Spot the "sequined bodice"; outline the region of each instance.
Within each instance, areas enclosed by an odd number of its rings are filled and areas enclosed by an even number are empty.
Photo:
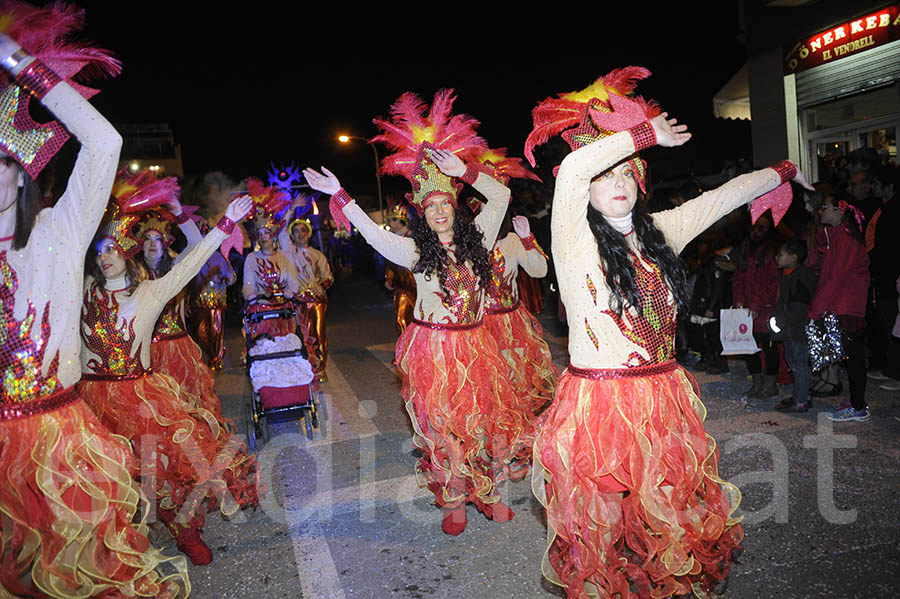
[[[47,396],[63,388],[57,377],[59,362],[58,351],[54,356],[45,375],[42,367],[51,331],[50,319],[51,301],[45,304],[39,323],[37,319],[37,311],[31,301],[27,299],[27,312],[22,320],[16,320],[14,313],[16,300],[15,295],[18,288],[18,275],[7,260],[7,252],[3,250],[0,254],[0,275],[2,279],[0,286],[0,296],[5,324],[0,330],[2,346],[0,353],[0,366],[3,378],[1,404],[6,405],[23,403]],[[33,339],[33,333],[38,325],[40,333],[37,339]]]
[[[476,276],[468,264],[459,264],[452,258],[445,267],[446,271],[445,285],[450,294],[444,294],[440,288],[438,275],[431,277],[437,288],[433,293],[439,300],[447,314],[442,317],[435,318],[434,314],[426,314],[423,309],[423,303],[419,300],[416,312],[418,319],[423,321],[447,324],[471,324],[479,322],[484,292],[483,288],[479,286]]]
[[[183,315],[183,304],[186,293],[183,289],[177,296],[168,301],[156,324],[153,335],[154,341],[167,337],[176,336],[184,334],[187,330]]]
[[[506,309],[511,308],[518,302],[518,290],[515,279],[516,270],[510,273],[506,273],[506,260],[499,247],[495,245],[490,255],[492,275],[485,298],[485,308],[489,310]]]
[[[262,293],[269,295],[279,295],[284,293],[286,287],[280,266],[274,261],[258,256],[256,273],[257,277],[257,285]]]
[[[644,358],[639,352],[632,352],[628,357],[627,366],[639,366],[662,363],[674,359],[674,346],[676,326],[676,307],[664,278],[658,267],[648,262],[643,262],[637,259],[636,255],[632,254],[635,266],[636,284],[641,300],[642,314],[633,314],[624,309],[620,317],[615,311],[609,309],[601,311],[611,317],[621,332],[628,340],[646,350],[649,359]],[[589,288],[594,288],[589,276]]]
[[[85,293],[81,319],[81,335],[83,342],[91,352],[100,358],[92,358],[87,361],[87,368],[94,374],[125,376],[144,373],[144,369],[140,361],[139,352],[135,351],[132,357],[133,344],[136,338],[133,319],[120,322],[120,305],[118,296],[124,292],[109,292],[93,282]]]

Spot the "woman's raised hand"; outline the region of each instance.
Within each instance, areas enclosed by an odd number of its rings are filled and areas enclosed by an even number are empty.
[[[520,238],[528,238],[531,234],[529,220],[523,216],[514,216],[512,219],[512,225],[515,232]]]
[[[337,177],[325,167],[321,167],[322,174],[310,168],[303,169],[303,175],[306,181],[313,189],[329,195],[333,195],[341,189],[341,185]]]
[[[248,195],[243,195],[231,201],[231,202],[226,210],[225,216],[235,223],[239,222],[248,215],[253,205],[252,197]]]
[[[451,152],[435,148],[428,148],[426,151],[429,157],[443,174],[453,177],[459,177],[465,174],[466,170],[465,163],[457,156]]]
[[[815,188],[811,185],[810,185],[802,171],[800,170],[799,166],[795,165],[796,169],[796,174],[793,178],[792,181],[796,183],[806,189],[810,191],[815,191]]]
[[[681,124],[677,124],[677,119],[668,119],[668,113],[664,112],[651,120],[650,123],[654,129],[656,136],[658,145],[665,147],[674,147],[682,145],[688,141],[691,137],[691,133],[687,131],[687,125]]]

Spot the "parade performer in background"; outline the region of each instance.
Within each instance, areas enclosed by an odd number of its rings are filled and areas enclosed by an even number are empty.
[[[406,198],[422,217],[415,221],[412,239],[387,232],[372,221],[341,186],[337,177],[323,167],[323,175],[309,168],[303,172],[311,187],[331,195],[331,211],[336,221],[349,229],[350,222],[377,251],[394,263],[412,270],[418,291],[415,318],[397,342],[396,363],[403,377],[402,393],[415,434],[414,443],[422,452],[418,470],[444,512],[443,531],[454,536],[462,532],[467,524],[465,504],[470,501],[489,518],[504,522],[514,515],[502,502],[495,480],[519,464],[514,462],[526,454],[534,436],[528,422],[514,409],[501,409],[501,399],[512,393],[495,340],[482,327],[484,291],[491,278],[489,255],[509,202],[509,189],[489,176],[465,165],[460,157],[469,158],[486,143],[474,132],[478,122],[468,116],[451,114],[454,97],[451,90],[439,91],[426,115],[426,104],[412,92],[402,95],[391,108],[392,120],[374,120],[385,133],[372,140],[385,143],[396,152],[382,162],[384,174],[402,174],[410,180],[413,191]],[[472,223],[457,208],[459,181],[467,182],[487,198],[487,204]]]
[[[645,165],[636,152],[657,145],[671,147],[683,145],[691,135],[654,104],[627,97],[638,80],[650,75],[645,68],[627,67],[602,77],[586,90],[542,101],[533,111],[535,127],[526,142],[526,156],[534,163],[532,149],[560,132],[573,150],[559,167],[552,210],[552,252],[569,323],[570,365],[560,378],[555,399],[538,421],[533,484],[534,493],[547,510],[548,546],[542,569],[548,579],[567,588],[567,597],[663,597],[706,592],[727,576],[732,552],[742,541],[743,531],[734,513],[741,497],[738,489],[718,476],[718,452],[714,441],[702,428],[706,411],[698,396],[698,385],[674,360],[675,313],[689,304],[684,267],[677,255],[690,240],[727,213],[768,192],[777,191],[754,206],[754,214],[774,202],[779,212],[790,202],[789,180],[806,181],[790,161],[739,177],[675,209],[649,215],[639,197],[645,193]]]
[[[193,337],[207,357],[210,370],[214,372],[222,368],[225,353],[224,334],[224,316],[227,305],[227,288],[236,282],[236,274],[229,260],[220,252],[215,252],[201,269],[192,284],[191,295],[190,321]],[[197,225],[204,236],[209,232],[209,224],[202,219]]]
[[[213,554],[200,537],[207,506],[219,506],[224,516],[258,503],[255,459],[246,455],[244,445],[226,432],[210,412],[185,400],[177,382],[170,375],[150,370],[151,338],[158,318],[168,301],[193,277],[252,206],[251,198],[244,196],[232,202],[217,226],[196,246],[184,254],[168,273],[158,279],[140,281],[138,265],[131,258],[141,246],[131,231],[138,217],[125,211],[129,207],[112,201],[107,217],[87,257],[88,273],[81,316],[82,357],[82,378],[78,389],[103,424],[114,432],[129,439],[140,462],[140,476],[154,483],[158,518],[167,525],[181,551],[187,554],[195,565],[210,563]]]
[[[326,257],[323,253],[308,244],[312,234],[312,226],[308,220],[297,218],[278,233],[279,244],[294,266],[299,280],[299,291],[295,299],[306,334],[304,341],[310,358],[309,360],[319,381],[327,381],[326,368],[328,348],[326,327],[327,295],[326,291],[332,284],[334,279]]]
[[[530,230],[528,219],[522,216],[515,216],[510,219],[513,230],[495,243],[491,253],[492,278],[487,288],[484,322],[486,328],[498,343],[501,355],[508,364],[507,373],[515,393],[516,407],[527,419],[532,420],[552,398],[558,373],[552,362],[552,356],[546,341],[542,339],[543,329],[539,322],[520,301],[517,277],[520,267],[533,277],[541,278],[547,274],[547,256],[537,244]],[[482,152],[477,156],[477,168],[506,184],[511,177],[539,179],[522,165],[520,159],[508,158],[505,149]],[[479,202],[469,202],[474,211],[481,207]]]
[[[84,11],[57,2],[42,10],[23,3],[3,1],[0,6],[5,33],[0,33],[0,96],[6,111],[0,123],[0,292],[3,313],[0,402],[0,470],[5,482],[0,487],[0,595],[7,597],[186,597],[190,592],[185,558],[164,556],[150,545],[145,517],[146,499],[132,479],[135,463],[127,440],[106,430],[75,389],[80,373],[78,325],[83,268],[78,257],[86,251],[107,203],[122,142],[120,135],[86,99],[97,92],[69,79],[87,65],[93,73],[117,74],[121,66],[104,51],[73,41],[84,20]],[[52,208],[40,209],[41,194],[34,180],[72,133],[81,145],[64,193]],[[28,115],[31,97],[40,101],[54,119],[37,125]],[[166,562],[174,571],[167,577],[157,567]]]
[[[263,310],[271,310],[282,306],[295,313],[295,308],[291,301],[300,291],[299,277],[296,269],[286,254],[278,249],[278,234],[284,223],[277,217],[278,213],[290,204],[289,196],[273,187],[266,188],[259,179],[249,178],[246,183],[248,194],[253,198],[254,206],[250,220],[251,225],[258,248],[245,257],[242,294],[247,304],[245,311],[249,314]],[[289,318],[272,318],[248,325],[247,334],[253,339],[262,334],[278,337],[294,333],[298,325],[297,317],[293,316]]]
[[[393,292],[395,322],[398,334],[402,335],[414,318],[414,308],[416,304],[416,285],[414,276],[409,269],[392,263],[388,263],[385,270],[385,287]],[[391,232],[402,237],[412,237],[412,233],[409,227],[409,208],[397,201],[387,213],[388,228]]]

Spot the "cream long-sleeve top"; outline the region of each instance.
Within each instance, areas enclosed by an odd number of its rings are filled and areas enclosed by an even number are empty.
[[[169,300],[177,294],[197,273],[228,235],[219,227],[214,227],[205,237],[202,242],[182,254],[182,258],[170,271],[160,278],[141,282],[133,292],[122,289],[106,289],[90,276],[85,279],[81,314],[82,372],[91,374],[121,376],[140,374],[150,368],[150,346],[157,319]]]
[[[5,322],[0,361],[2,368],[2,396],[0,407],[36,400],[73,385],[81,378],[79,324],[82,296],[84,256],[105,210],[115,176],[122,138],[96,109],[63,81],[54,86],[41,101],[81,144],[74,167],[64,193],[53,207],[42,210],[38,215],[26,246],[20,250],[11,250],[11,240],[0,242],[1,295]]]
[[[566,307],[569,326],[570,364],[579,368],[613,369],[660,363],[673,359],[676,309],[674,298],[659,270],[641,257],[635,233],[628,235],[627,239],[636,259],[636,282],[641,293],[644,312],[641,317],[633,306],[623,310],[621,317],[609,307],[609,292],[595,239],[589,228],[587,217],[590,181],[636,151],[630,132],[624,131],[592,143],[569,154],[561,164],[556,182],[551,219],[553,257],[562,299]],[[776,188],[782,181],[775,169],[763,169],[739,177],[676,208],[650,215],[654,224],[663,234],[667,243],[677,255],[695,237],[728,212]]]
[[[503,239],[496,242],[491,254],[492,279],[487,291],[487,295],[485,299],[485,310],[490,311],[500,311],[509,309],[515,306],[519,300],[519,294],[517,281],[518,271],[521,266],[529,276],[541,278],[547,275],[547,258],[536,243],[532,234],[524,240],[512,231]]]
[[[168,301],[157,321],[153,339],[155,341],[171,337],[187,334],[186,317],[186,309],[187,295],[186,288],[181,290],[172,298]],[[186,247],[173,259],[173,266],[180,262],[190,249],[202,242],[204,236],[197,225],[192,220],[188,219],[178,225],[186,239]],[[150,279],[156,279],[160,277],[160,273],[150,269]]]
[[[276,250],[272,255],[266,255],[260,251],[252,252],[245,258],[242,291],[244,298],[248,300],[260,295],[286,294],[290,297],[296,296],[300,290],[299,278],[295,267],[286,254],[280,250]]]
[[[450,255],[446,284],[450,294],[447,298],[442,291],[437,273],[428,278],[422,273],[414,273],[417,294],[414,318],[420,321],[437,324],[475,324],[482,320],[484,305],[484,286],[479,283],[468,261],[461,264],[456,261],[452,250],[447,250]],[[349,200],[343,207],[343,212],[373,248],[393,263],[411,270],[418,260],[419,252],[413,239],[386,231],[373,222],[359,206],[348,196],[343,196],[344,201]],[[487,202],[474,220],[474,224],[483,232],[484,246],[488,251],[492,249],[509,203],[510,193],[508,188],[488,175],[469,168],[461,179],[470,184],[486,198]]]

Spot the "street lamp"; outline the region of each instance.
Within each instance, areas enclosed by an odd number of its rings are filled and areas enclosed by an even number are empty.
[[[376,144],[369,144],[367,139],[361,137],[342,134],[337,138],[340,143],[348,143],[352,140],[359,140],[367,143],[373,150],[375,158],[375,172],[377,184],[377,190],[379,206],[379,210],[381,215],[381,222],[384,223],[385,217],[383,204],[379,157],[378,154]]]

